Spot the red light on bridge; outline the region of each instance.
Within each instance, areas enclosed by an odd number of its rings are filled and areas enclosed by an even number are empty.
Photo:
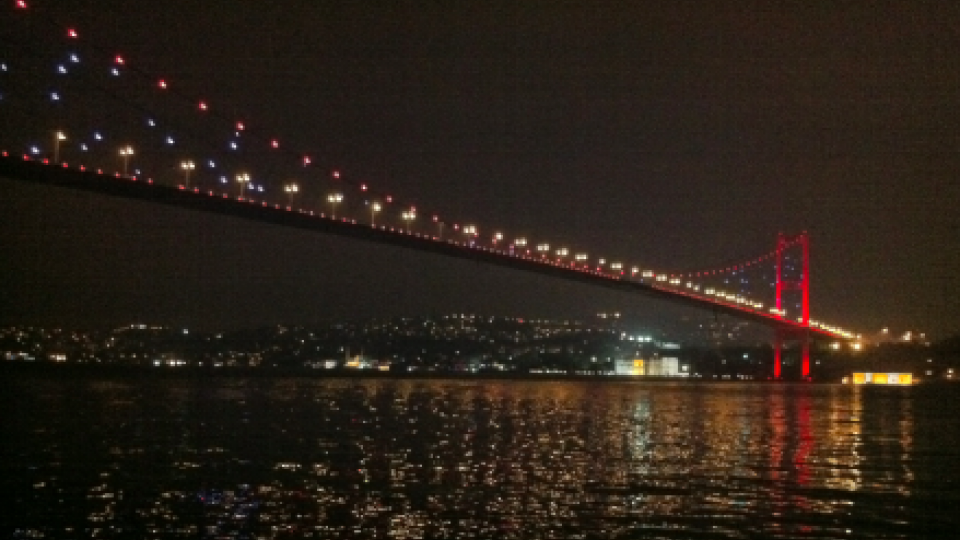
[[[69,38],[78,38],[78,34],[76,30],[71,28],[72,29],[68,29],[67,34]]]
[[[271,145],[273,149],[279,148],[279,144],[278,140],[275,139],[271,141]]]
[[[362,192],[363,191],[367,191],[367,189],[368,189],[366,184],[361,184],[360,188]]]
[[[125,63],[123,57],[119,55],[118,54],[115,58],[115,63],[121,65],[122,65]]]
[[[308,156],[304,156],[303,159],[303,165],[306,166],[310,164],[311,164],[311,158]]]
[[[198,105],[199,110],[204,111],[206,111],[208,108],[207,104],[203,101],[200,101]]]
[[[28,7],[26,1],[24,0],[18,0],[16,4],[17,8],[21,9],[25,9]]]
[[[166,81],[162,79],[158,81],[158,87],[162,89],[166,89],[167,87],[167,83],[165,82]]]
[[[237,122],[236,127],[237,130],[240,131],[244,130],[244,124],[241,122]]]
[[[336,179],[340,179],[341,176],[339,171],[336,170],[332,172],[332,178]]]

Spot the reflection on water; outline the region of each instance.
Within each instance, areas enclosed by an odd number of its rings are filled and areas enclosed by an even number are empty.
[[[208,538],[894,538],[949,537],[960,526],[957,459],[960,427],[953,415],[960,404],[960,387],[877,388],[803,385],[663,384],[559,382],[325,380],[294,379],[114,381],[56,381],[37,377],[7,383],[1,399],[6,415],[3,428],[3,537]]]

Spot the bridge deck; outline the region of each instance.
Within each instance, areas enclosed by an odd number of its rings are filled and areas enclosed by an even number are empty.
[[[50,165],[39,161],[3,154],[0,158],[0,175],[16,180],[76,189],[113,196],[146,201],[225,215],[288,227],[292,227],[407,248],[507,267],[626,292],[642,294],[759,323],[782,331],[807,332],[812,336],[834,339],[844,339],[832,332],[783,319],[772,314],[718,301],[677,289],[624,277],[583,270],[537,257],[480,247],[387,227],[375,227],[346,218],[335,218],[265,202],[239,198],[217,192],[185,189],[161,185],[144,180]]]

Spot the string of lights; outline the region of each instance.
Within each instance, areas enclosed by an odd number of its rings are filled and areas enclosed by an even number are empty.
[[[53,103],[62,110],[77,94],[92,93],[119,105],[113,114],[126,124],[123,132],[112,133],[85,125],[88,135],[78,138],[57,127],[53,133],[53,163],[61,166],[60,145],[73,138],[81,152],[91,152],[108,139],[121,145],[112,159],[122,162],[123,176],[128,178],[133,161],[133,177],[149,176],[148,162],[159,160],[182,174],[185,187],[203,171],[214,175],[222,186],[235,182],[243,201],[246,194],[273,191],[263,182],[277,182],[278,174],[251,175],[250,159],[266,170],[275,162],[283,162],[274,168],[325,171],[322,178],[332,188],[321,201],[332,220],[353,198],[354,212],[369,212],[371,226],[395,230],[385,223],[377,224],[377,215],[391,205],[403,225],[399,228],[409,234],[419,217],[416,204],[401,200],[343,172],[320,152],[301,149],[258,124],[253,115],[231,114],[214,100],[180,88],[174,78],[158,75],[80,31],[41,14],[36,17],[70,47],[55,51],[51,67],[29,66],[15,79],[29,88],[2,92],[3,106],[27,116],[41,116],[42,102]],[[612,258],[592,257],[567,243],[533,242],[523,235],[510,239],[500,229],[482,238],[478,225],[449,222],[434,210],[426,213],[437,232],[432,238],[506,255],[525,258],[613,279],[635,279],[675,293],[784,317],[787,313],[779,307],[766,310],[763,303],[752,298],[751,282],[769,282],[746,273],[769,266],[770,261],[781,261],[785,251],[801,244],[795,237],[781,242],[776,250],[720,267],[675,273],[660,272]],[[287,196],[287,209],[293,208],[301,188],[295,181],[285,181],[280,191]],[[12,88],[12,65],[0,57],[0,67],[6,87]],[[15,45],[32,53],[25,57],[40,59],[44,56],[34,43]],[[15,8],[24,13],[37,11],[25,0],[15,0]],[[146,152],[128,142],[136,131],[147,133],[139,143]],[[30,143],[27,153],[37,156],[43,153],[39,143]],[[711,278],[726,278],[723,287],[709,284]],[[786,270],[795,273],[792,260],[788,256]],[[343,190],[350,189],[358,196],[345,198]],[[38,88],[49,87],[45,94],[29,87],[31,83]],[[443,239],[444,228],[457,236]],[[52,77],[58,84],[45,82]]]

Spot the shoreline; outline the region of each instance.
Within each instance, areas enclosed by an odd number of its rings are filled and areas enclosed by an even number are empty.
[[[41,375],[60,378],[67,377],[94,377],[136,379],[149,378],[184,379],[282,378],[402,380],[428,379],[433,380],[504,380],[553,382],[562,381],[595,382],[678,382],[693,383],[706,382],[729,383],[781,383],[804,382],[788,380],[778,381],[761,379],[749,380],[738,380],[717,378],[619,375],[597,375],[552,373],[546,374],[507,372],[480,372],[474,373],[447,371],[428,371],[398,372],[351,369],[264,368],[226,367],[168,367],[20,362],[2,362],[0,366],[0,377],[21,375]]]

